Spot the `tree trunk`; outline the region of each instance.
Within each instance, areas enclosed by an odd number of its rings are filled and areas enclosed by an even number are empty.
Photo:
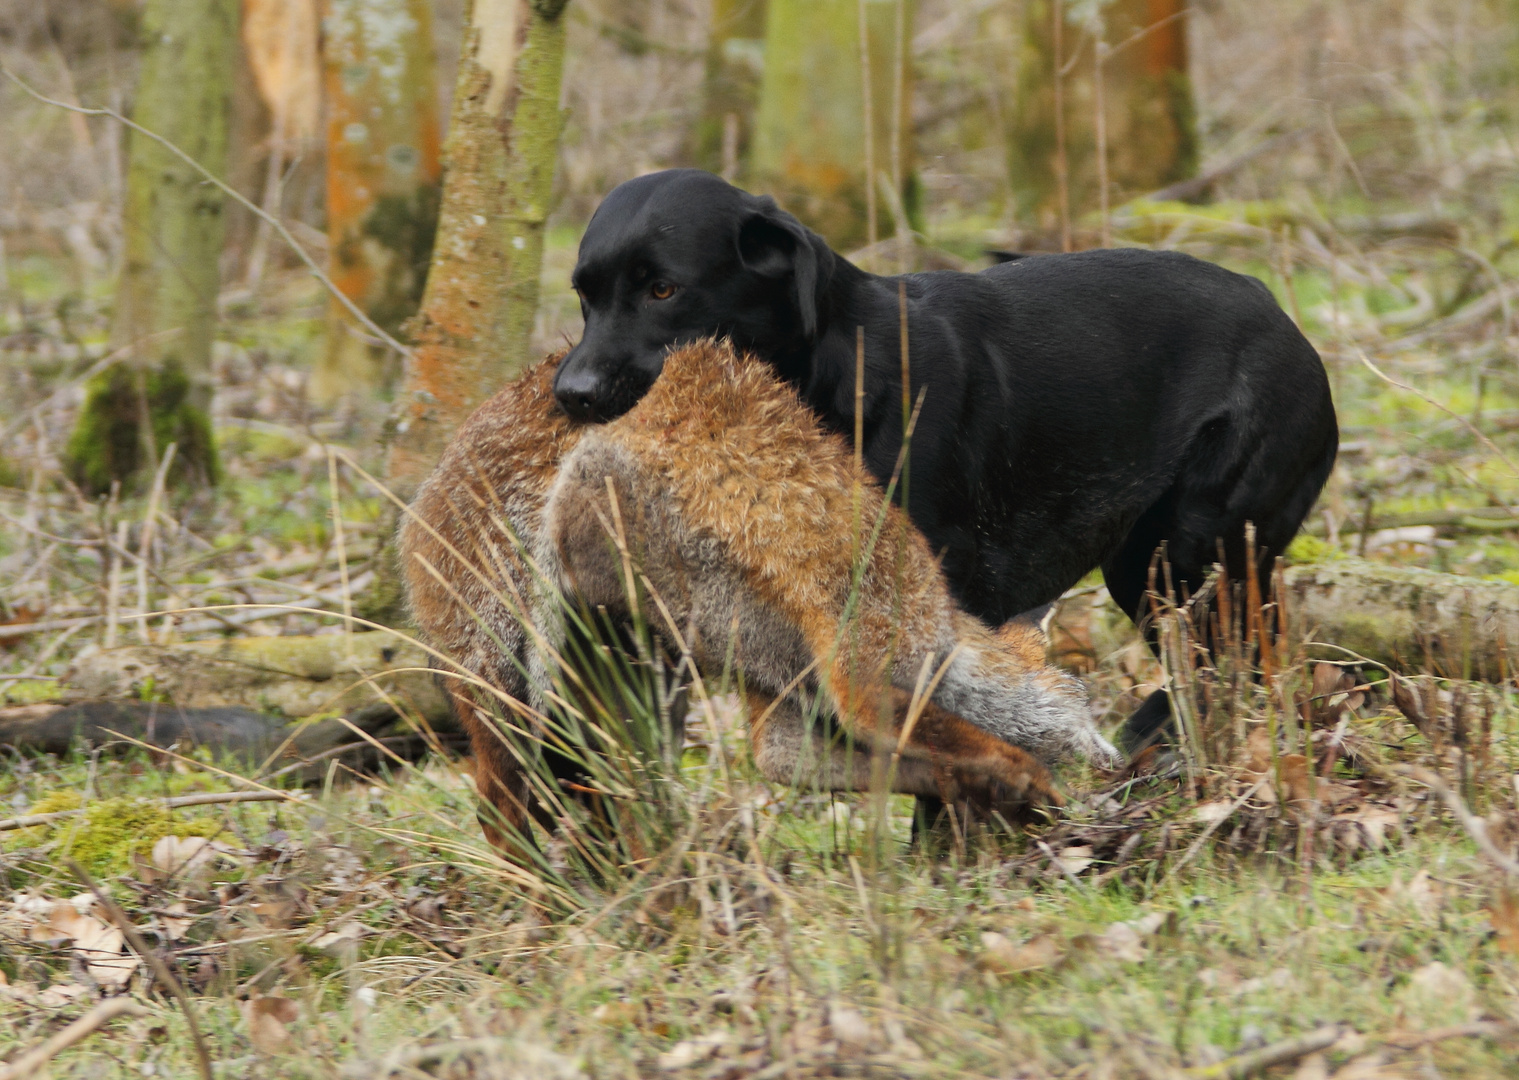
[[[764,58],[767,0],[713,0],[711,30],[705,66],[702,113],[694,133],[692,159],[699,167],[719,173],[732,182],[743,183],[747,178]]]
[[[440,174],[438,107],[429,0],[326,0],[323,24],[323,60],[327,118],[327,202],[330,272],[333,282],[379,326],[394,336],[418,308],[431,258],[438,213]],[[329,305],[327,347],[312,381],[312,391],[320,399],[333,400],[346,392],[382,387],[387,381],[387,351],[354,331],[351,317],[334,298]]]
[[[99,493],[154,468],[167,443],[177,443],[174,480],[202,484],[214,482],[218,470],[209,419],[211,355],[220,282],[219,267],[224,225],[222,193],[157,143],[134,132],[129,136],[129,162],[124,213],[124,261],[117,287],[113,345],[133,350],[128,359],[93,378],[65,454],[70,473],[87,491]],[[238,25],[237,0],[148,0],[143,15],[143,61],[132,116],[140,126],[161,135],[218,176],[225,172],[230,89]]]
[[[1164,187],[1194,174],[1199,153],[1188,63],[1186,0],[1115,0],[1087,24],[1073,22],[1069,3],[1061,34],[1063,75],[1059,88],[1063,103],[1066,185],[1071,220],[1084,224],[1080,246],[1089,246],[1102,235],[1100,221],[1093,220],[1102,205],[1100,179],[1105,167],[1098,152],[1097,101],[1102,97],[1109,202],[1114,205],[1132,196]],[[1056,128],[1055,36],[1052,0],[1029,0],[1025,7],[1024,43],[1009,130],[1010,175],[1020,220],[1052,235],[1060,226],[1060,168]],[[1095,76],[1099,40],[1107,51],[1100,86]]]
[[[484,400],[527,363],[539,292],[544,236],[562,122],[559,105],[565,43],[564,0],[472,0],[444,151],[446,165],[437,241],[416,326],[416,348],[406,363],[387,454],[387,484],[398,497],[409,501],[460,423]],[[371,619],[392,623],[402,618],[400,580],[392,543],[378,557],[376,582],[361,607]]]
[[[874,239],[881,227],[916,213],[912,178],[910,109],[911,87],[910,48],[913,6],[910,0],[769,0],[763,76],[754,145],[754,182],[836,246],[849,247]],[[867,215],[877,194],[867,187],[867,168],[874,172],[876,192],[884,173],[890,194],[873,225]],[[866,124],[865,75],[860,42],[862,9],[868,50],[870,124]],[[898,41],[899,12],[903,31]]]

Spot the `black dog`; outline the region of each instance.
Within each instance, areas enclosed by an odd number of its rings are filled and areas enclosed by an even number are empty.
[[[627,181],[608,194],[586,228],[573,278],[586,322],[583,338],[562,361],[553,387],[563,409],[578,419],[609,420],[628,410],[658,377],[669,346],[721,334],[771,362],[832,428],[853,435],[857,326],[865,337],[864,457],[883,480],[894,469],[902,434],[898,288],[906,284],[911,396],[927,391],[910,450],[909,515],[943,557],[944,568],[962,607],[993,625],[1052,600],[1099,564],[1113,599],[1136,620],[1144,613],[1151,561],[1163,543],[1176,589],[1199,587],[1222,545],[1235,580],[1245,567],[1245,523],[1254,522],[1262,561],[1285,550],[1327,479],[1337,452],[1337,425],[1326,375],[1318,355],[1261,282],[1182,254],[1122,249],[1023,258],[976,273],[939,272],[880,278],[856,268],[768,198],[752,196],[701,170],[670,170]],[[1157,732],[1170,710],[1159,693],[1130,718],[1124,740],[1133,746]]]

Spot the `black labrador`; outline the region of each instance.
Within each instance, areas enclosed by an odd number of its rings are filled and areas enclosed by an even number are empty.
[[[1119,249],[1021,258],[976,273],[938,272],[882,277],[859,270],[776,205],[700,170],[678,169],[643,176],[619,185],[601,203],[585,232],[573,278],[586,322],[583,338],[563,359],[553,384],[558,402],[574,418],[604,422],[628,410],[653,384],[671,345],[720,334],[768,360],[829,425],[853,437],[857,327],[865,328],[864,460],[878,477],[890,476],[902,437],[899,286],[906,285],[911,397],[927,389],[910,449],[908,512],[937,551],[962,607],[993,625],[1053,600],[1097,565],[1114,600],[1137,621],[1143,615],[1152,559],[1163,544],[1176,590],[1197,589],[1222,548],[1236,581],[1246,563],[1245,524],[1254,522],[1262,560],[1281,554],[1310,510],[1334,464],[1339,436],[1329,385],[1319,356],[1261,282],[1180,253]],[[1156,693],[1130,718],[1123,740],[1133,748],[1160,730],[1170,712],[1164,693]]]

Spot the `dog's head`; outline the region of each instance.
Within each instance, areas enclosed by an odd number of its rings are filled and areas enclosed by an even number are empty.
[[[711,174],[689,168],[649,174],[619,185],[601,202],[584,235],[572,279],[586,320],[582,339],[559,364],[553,392],[564,411],[577,420],[602,422],[620,416],[637,402],[660,375],[669,348],[708,337],[730,337],[737,346],[785,367],[807,354],[818,332],[820,298],[832,261],[826,244],[768,198],[750,195]]]

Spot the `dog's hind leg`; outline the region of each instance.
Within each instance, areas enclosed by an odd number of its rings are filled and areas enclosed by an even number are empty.
[[[1151,564],[1156,564],[1156,589],[1164,593],[1168,578],[1179,602],[1186,595],[1195,596],[1219,558],[1220,544],[1229,578],[1238,584],[1248,572],[1246,526],[1254,525],[1257,568],[1265,591],[1272,561],[1283,553],[1315,501],[1334,464],[1337,442],[1332,421],[1325,426],[1330,435],[1311,446],[1294,445],[1284,433],[1241,430],[1231,417],[1220,417],[1200,426],[1172,485],[1137,519],[1118,550],[1102,565],[1104,578],[1113,601],[1141,627],[1148,617]],[[1164,691],[1155,691],[1128,720],[1120,739],[1131,754],[1164,737],[1170,721],[1170,704]],[[1198,628],[1211,646],[1211,627]],[[1238,617],[1244,617],[1243,603],[1234,607]],[[1156,647],[1153,633],[1148,634],[1150,645]]]

